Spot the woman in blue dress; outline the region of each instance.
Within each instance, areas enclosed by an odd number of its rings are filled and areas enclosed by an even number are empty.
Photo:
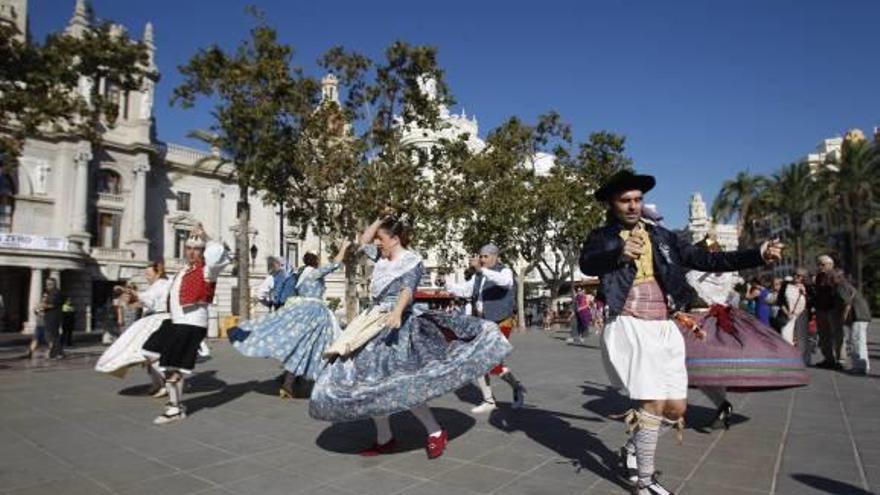
[[[362,250],[375,264],[370,287],[372,305],[359,318],[367,319],[378,313],[382,318],[372,331],[362,332],[352,321],[340,340],[327,351],[331,354],[343,341],[347,350],[339,353],[317,380],[310,400],[310,415],[316,419],[336,422],[357,420],[370,417],[374,420],[377,434],[375,443],[361,454],[369,456],[393,452],[395,445],[388,418],[390,414],[410,410],[427,430],[426,450],[429,458],[439,457],[445,449],[448,439],[446,431],[438,423],[425,402],[466,385],[483,375],[513,349],[493,322],[431,310],[416,315],[413,310],[413,297],[423,273],[422,257],[407,249],[408,235],[405,224],[392,216],[376,220],[361,236]],[[360,342],[353,334],[363,336]]]
[[[298,274],[295,296],[288,299],[283,307],[258,320],[246,322],[229,332],[229,338],[235,348],[244,355],[252,357],[273,358],[281,362],[285,370],[284,379],[278,394],[283,398],[293,398],[296,381],[302,380],[315,381],[326,364],[322,357],[324,351],[340,333],[339,325],[333,313],[324,302],[323,296],[326,288],[325,277],[339,268],[350,243],[344,242],[332,263],[319,267],[318,255],[306,252],[303,259],[304,266]]]

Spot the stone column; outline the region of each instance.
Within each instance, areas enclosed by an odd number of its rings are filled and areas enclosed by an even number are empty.
[[[146,260],[148,253],[149,242],[146,237],[146,194],[147,174],[150,170],[149,159],[147,156],[141,156],[133,168],[132,209],[130,217],[131,221],[130,238],[129,244],[134,251],[136,259],[141,260]]]
[[[222,203],[223,195],[221,188],[217,187],[211,188],[211,194],[214,203],[213,205],[215,212],[215,221],[214,232],[209,232],[209,235],[222,242],[224,238],[224,233],[222,230],[222,217],[223,207]]]
[[[92,158],[90,147],[86,142],[75,152],[73,157],[75,174],[74,192],[72,208],[70,215],[71,220],[69,240],[83,252],[89,251],[91,235],[88,231],[89,165]]]
[[[39,306],[41,302],[43,285],[43,269],[32,268],[31,273],[29,291],[27,322],[24,326],[24,333],[29,334],[33,334],[36,328],[36,316],[35,311]]]

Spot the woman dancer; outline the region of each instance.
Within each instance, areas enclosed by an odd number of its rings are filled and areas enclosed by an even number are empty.
[[[136,293],[136,297],[143,311],[144,317],[134,322],[101,356],[95,367],[96,371],[112,374],[119,377],[124,377],[130,367],[143,363],[153,383],[149,394],[158,398],[167,395],[162,374],[157,368],[154,360],[147,360],[141,352],[143,345],[153,333],[159,329],[165,320],[170,318],[167,307],[167,300],[171,282],[167,279],[163,262],[152,262],[143,272],[149,285],[146,291]],[[128,290],[129,295],[135,294],[132,288]]]
[[[283,398],[293,398],[297,380],[315,381],[326,365],[323,356],[324,351],[341,333],[335,316],[323,300],[325,289],[325,277],[339,268],[346,254],[349,244],[346,240],[341,246],[333,262],[319,268],[319,257],[313,253],[306,253],[303,258],[304,266],[298,275],[295,296],[289,299],[283,307],[259,320],[247,322],[229,332],[229,338],[235,348],[245,356],[268,358],[273,358],[281,362],[285,370],[284,379],[278,394]]]
[[[310,415],[316,419],[338,422],[372,417],[376,427],[376,442],[361,455],[371,456],[393,452],[395,444],[389,421],[389,414],[410,410],[427,430],[426,452],[429,458],[440,457],[448,442],[447,433],[437,422],[427,405],[427,401],[456,389],[482,376],[511,351],[511,347],[493,322],[431,310],[416,316],[413,312],[413,297],[423,272],[422,258],[407,248],[409,236],[405,223],[389,215],[372,223],[361,236],[362,250],[375,263],[370,288],[372,305],[348,325],[344,334],[326,351],[333,361],[317,380],[310,400]]]
[[[685,338],[689,386],[696,387],[706,394],[718,408],[711,424],[713,429],[729,428],[733,407],[727,399],[726,391],[731,388],[745,390],[772,389],[806,385],[809,379],[798,351],[782,338],[778,333],[732,303],[736,294],[733,288],[737,281],[735,274],[719,274],[690,271],[686,277],[698,296],[691,319],[683,318],[678,322]],[[720,251],[721,247],[713,237],[707,236],[699,245],[712,252]]]

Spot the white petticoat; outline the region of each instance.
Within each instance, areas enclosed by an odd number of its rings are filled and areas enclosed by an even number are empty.
[[[169,313],[158,313],[139,319],[127,328],[113,344],[105,350],[95,366],[96,371],[123,377],[130,367],[143,363],[147,360],[141,352],[144,344],[151,335],[160,328],[162,322],[170,317]]]
[[[688,378],[685,362],[685,343],[680,331],[672,320],[644,320],[626,316],[617,316],[604,327],[602,338],[602,351],[605,367],[612,385],[623,390],[633,400],[646,400],[686,399],[687,395]]]

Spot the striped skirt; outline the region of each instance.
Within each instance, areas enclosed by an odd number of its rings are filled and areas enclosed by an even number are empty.
[[[722,386],[736,390],[774,389],[807,385],[810,379],[798,349],[787,343],[777,332],[763,324],[750,314],[737,308],[715,305],[709,313],[693,314],[705,335],[701,340],[691,331],[680,326],[685,340],[688,382],[691,387],[712,386]]]

